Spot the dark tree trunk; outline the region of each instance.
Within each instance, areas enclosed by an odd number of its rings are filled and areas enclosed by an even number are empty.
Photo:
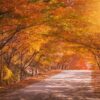
[[[2,84],[3,76],[3,56],[2,58],[3,54],[0,58],[0,84]],[[1,52],[2,54],[2,49]]]

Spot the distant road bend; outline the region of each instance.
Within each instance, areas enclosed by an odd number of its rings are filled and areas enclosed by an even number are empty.
[[[42,81],[26,87],[26,88],[21,89],[8,94],[3,97],[0,97],[0,100],[100,100],[100,91],[97,91],[99,87],[98,82],[100,85],[100,74],[93,74],[93,72],[89,70],[65,70],[60,73],[56,75],[52,76],[47,79],[42,80]],[[98,77],[95,76],[98,75]]]

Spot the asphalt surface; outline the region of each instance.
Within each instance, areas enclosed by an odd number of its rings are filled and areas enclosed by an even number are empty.
[[[56,75],[52,76],[47,79],[42,80],[42,81],[26,87],[26,88],[21,89],[5,95],[5,96],[0,97],[0,100],[100,100],[100,76],[99,72],[95,72],[87,70],[65,70],[60,73]]]

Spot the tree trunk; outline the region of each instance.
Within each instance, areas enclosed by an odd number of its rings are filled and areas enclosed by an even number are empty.
[[[95,57],[97,64],[99,68],[100,71],[100,59],[96,54]]]
[[[1,55],[0,60],[1,58],[0,63],[0,84],[2,84],[3,78],[3,57],[2,56],[4,55]],[[1,52],[2,54],[2,49]]]
[[[97,55],[99,55],[98,52],[97,52],[93,50],[91,50],[91,51],[94,56],[94,57],[100,71],[100,57]]]

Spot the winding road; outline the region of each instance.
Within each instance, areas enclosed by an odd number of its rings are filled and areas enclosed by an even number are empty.
[[[12,93],[10,93],[4,96],[5,97],[0,97],[0,100],[100,100],[100,90],[99,92],[100,84],[100,75],[99,73],[95,73],[89,70],[65,70],[60,73],[56,75],[52,76],[47,79],[42,80],[42,81],[26,87],[26,88],[18,90]]]

